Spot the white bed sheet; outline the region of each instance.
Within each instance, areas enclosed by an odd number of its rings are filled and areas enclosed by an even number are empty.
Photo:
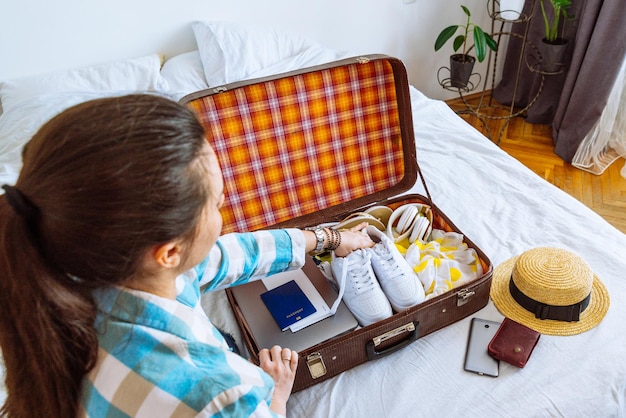
[[[626,236],[578,201],[542,179],[499,148],[450,110],[443,101],[429,99],[411,86],[413,117],[419,163],[434,201],[470,239],[482,248],[495,266],[511,257],[535,246],[554,246],[568,249],[583,256],[610,291],[611,306],[607,315],[598,327],[580,335],[566,337],[542,336],[526,367],[522,370],[501,362],[498,378],[476,375],[462,370],[470,317],[422,338],[392,355],[364,364],[326,381],[292,395],[288,403],[288,417],[481,417],[590,416],[605,417],[626,416],[626,326],[621,322],[626,316]],[[220,293],[209,298],[205,306],[214,320],[239,336],[231,316],[223,314],[229,307]],[[491,302],[472,316],[497,320],[504,319]],[[421,193],[421,185],[411,191]]]
[[[292,395],[287,408],[291,417],[368,416],[401,417],[471,417],[592,416],[626,416],[626,327],[622,321],[626,316],[626,236],[578,201],[542,179],[500,149],[451,111],[444,102],[429,99],[412,87],[411,93],[418,160],[434,201],[470,239],[483,249],[495,266],[513,256],[533,247],[546,245],[566,248],[583,256],[610,291],[611,306],[607,315],[598,327],[580,335],[566,337],[542,336],[526,367],[520,370],[501,361],[499,378],[481,376],[463,371],[464,353],[470,318],[424,337],[395,354],[367,363],[311,388]],[[491,302],[473,316],[501,321],[502,317]]]
[[[498,378],[483,377],[463,371],[463,359],[470,317],[422,338],[394,354],[357,367],[329,380],[292,395],[288,403],[288,417],[357,417],[370,416],[393,417],[436,417],[626,416],[626,328],[621,321],[626,315],[626,236],[576,200],[537,176],[505,153],[456,115],[441,101],[429,99],[412,87],[411,93],[418,159],[434,201],[472,241],[488,255],[494,266],[529,248],[546,245],[566,248],[584,257],[608,288],[611,298],[611,308],[599,327],[580,335],[568,337],[542,336],[527,366],[519,370],[502,362]],[[216,325],[234,333],[241,345],[241,338],[223,291],[204,298],[204,306]],[[501,321],[501,316],[491,302],[474,316]],[[5,395],[0,383],[0,403]]]

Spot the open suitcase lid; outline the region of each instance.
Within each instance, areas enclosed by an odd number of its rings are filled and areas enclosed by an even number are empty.
[[[238,82],[197,92],[183,98],[180,102],[194,109],[205,128],[207,139],[216,151],[224,176],[226,203],[222,209],[223,233],[249,231],[270,227],[290,227],[295,218],[298,225],[314,225],[335,219],[336,214],[351,211],[405,192],[415,184],[418,172],[406,69],[400,60],[383,55],[367,55],[338,61],[274,76]]]

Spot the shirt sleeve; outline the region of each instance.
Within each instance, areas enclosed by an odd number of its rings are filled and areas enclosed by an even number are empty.
[[[244,358],[236,354],[224,351],[221,347],[202,342],[182,339],[173,334],[142,326],[134,326],[127,337],[113,340],[118,344],[109,351],[100,346],[98,357],[98,364],[85,378],[81,400],[82,417],[115,416],[155,417],[160,416],[185,417],[201,417],[234,416],[263,418],[278,417],[270,408],[274,384],[270,376]],[[120,328],[128,331],[128,327],[113,323],[117,335],[121,334]]]
[[[278,229],[274,230],[265,230],[246,233],[233,233],[224,235],[219,238],[207,256],[194,270],[200,285],[204,291],[221,289],[235,285],[246,283],[252,280],[288,270],[303,267],[305,260],[305,240],[303,232],[298,229]]]

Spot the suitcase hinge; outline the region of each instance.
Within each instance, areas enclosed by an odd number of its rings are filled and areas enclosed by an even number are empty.
[[[356,61],[361,64],[365,64],[370,62],[370,59],[367,57],[360,57],[356,58]]]
[[[312,378],[316,379],[326,374],[327,370],[321,355],[319,352],[315,352],[308,355],[306,361]]]
[[[457,294],[457,306],[461,306],[467,303],[471,297],[471,296],[475,295],[475,292],[471,290],[467,289],[461,289]]]

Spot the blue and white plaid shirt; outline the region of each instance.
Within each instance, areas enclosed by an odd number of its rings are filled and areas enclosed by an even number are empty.
[[[145,292],[119,287],[103,289],[93,292],[99,309],[96,325],[99,335],[99,349],[97,365],[84,379],[81,413],[89,417],[141,417],[276,416],[269,408],[274,386],[272,378],[258,367],[231,351],[222,335],[210,322],[200,304],[200,291],[222,289],[303,265],[305,254],[304,236],[300,230],[290,229],[223,235],[201,264],[177,278],[177,300],[171,300]]]

